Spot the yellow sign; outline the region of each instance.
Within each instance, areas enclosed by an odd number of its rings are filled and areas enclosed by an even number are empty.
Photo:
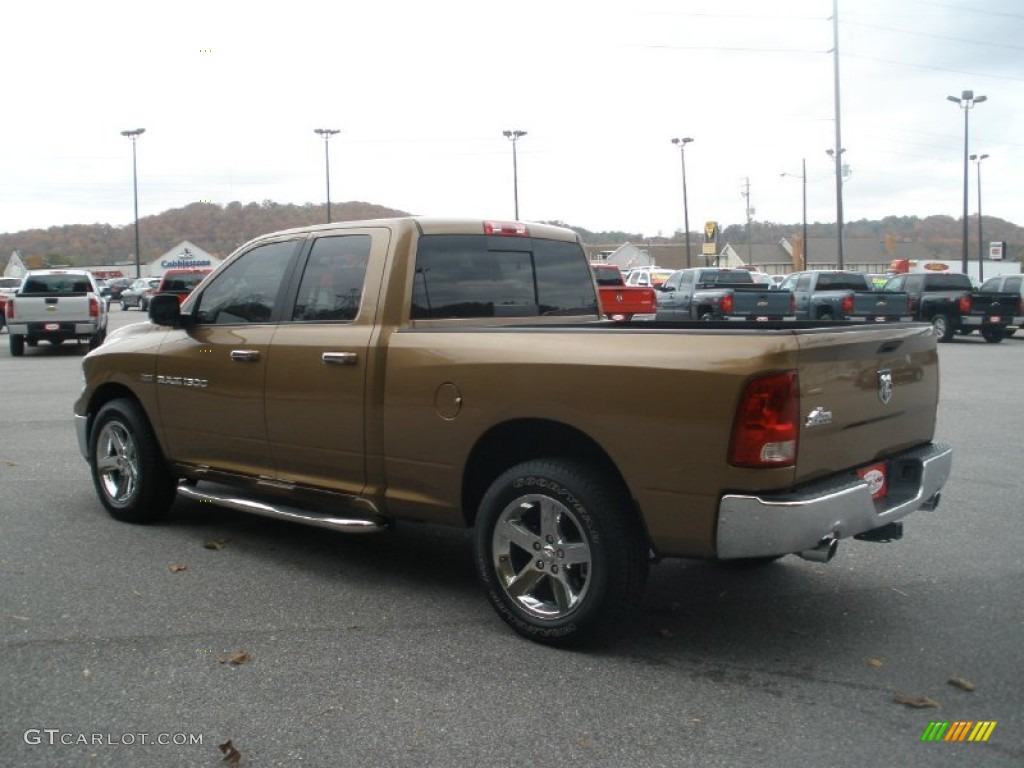
[[[702,255],[716,255],[716,243],[712,242],[702,244]]]
[[[704,230],[705,240],[712,242],[716,240],[718,231],[718,225],[716,221],[708,221],[705,223]]]

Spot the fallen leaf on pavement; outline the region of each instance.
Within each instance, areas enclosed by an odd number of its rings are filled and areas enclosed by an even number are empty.
[[[221,550],[226,546],[227,542],[226,540],[208,540],[203,543],[203,547],[210,550]]]
[[[224,757],[221,759],[229,765],[238,765],[241,760],[241,754],[235,747],[230,739],[225,742],[218,745],[219,750],[223,753]]]
[[[953,677],[946,682],[951,685],[966,691],[971,692],[975,690],[976,686],[971,681],[958,677]]]
[[[909,707],[916,708],[936,708],[940,705],[937,701],[925,696],[910,696],[900,693],[896,693],[894,697],[894,701]]]
[[[168,567],[170,572],[175,573],[181,572],[187,570],[187,566],[183,564],[173,564]]]
[[[875,668],[879,668],[883,666],[884,662],[880,659],[872,657],[867,659],[868,665]]]
[[[229,656],[224,654],[218,656],[218,662],[223,663],[229,663],[236,666],[246,663],[252,660],[252,656],[242,649]]]

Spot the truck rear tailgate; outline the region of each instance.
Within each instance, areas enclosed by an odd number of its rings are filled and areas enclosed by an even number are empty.
[[[836,472],[876,462],[933,438],[939,387],[938,357],[931,327],[919,324],[878,325],[870,335],[838,330],[807,331],[799,334],[800,430],[795,481],[801,484]]]

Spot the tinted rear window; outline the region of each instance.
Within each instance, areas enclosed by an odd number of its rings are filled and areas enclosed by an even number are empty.
[[[925,285],[925,290],[972,290],[972,285],[968,276],[963,274],[935,274],[926,276]]]
[[[578,243],[528,238],[476,235],[428,235],[421,238],[418,248],[410,315],[413,319],[483,318],[597,314],[597,303],[590,267]]]
[[[818,275],[817,287],[821,290],[842,290],[865,291],[870,290],[866,277],[862,274],[838,273],[823,273]]]
[[[189,273],[191,274],[172,275],[166,277],[162,290],[166,292],[182,292],[186,293],[190,292],[206,277],[208,273]]]
[[[699,285],[751,284],[754,282],[749,270],[702,270],[699,277]]]
[[[88,279],[80,275],[56,274],[42,274],[29,277],[22,288],[22,293],[27,294],[83,294],[91,291],[92,287]]]

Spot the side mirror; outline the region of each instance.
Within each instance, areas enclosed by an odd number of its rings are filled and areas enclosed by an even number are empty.
[[[156,294],[150,298],[148,312],[150,320],[157,325],[173,327],[181,325],[182,317],[178,297],[174,294]]]

